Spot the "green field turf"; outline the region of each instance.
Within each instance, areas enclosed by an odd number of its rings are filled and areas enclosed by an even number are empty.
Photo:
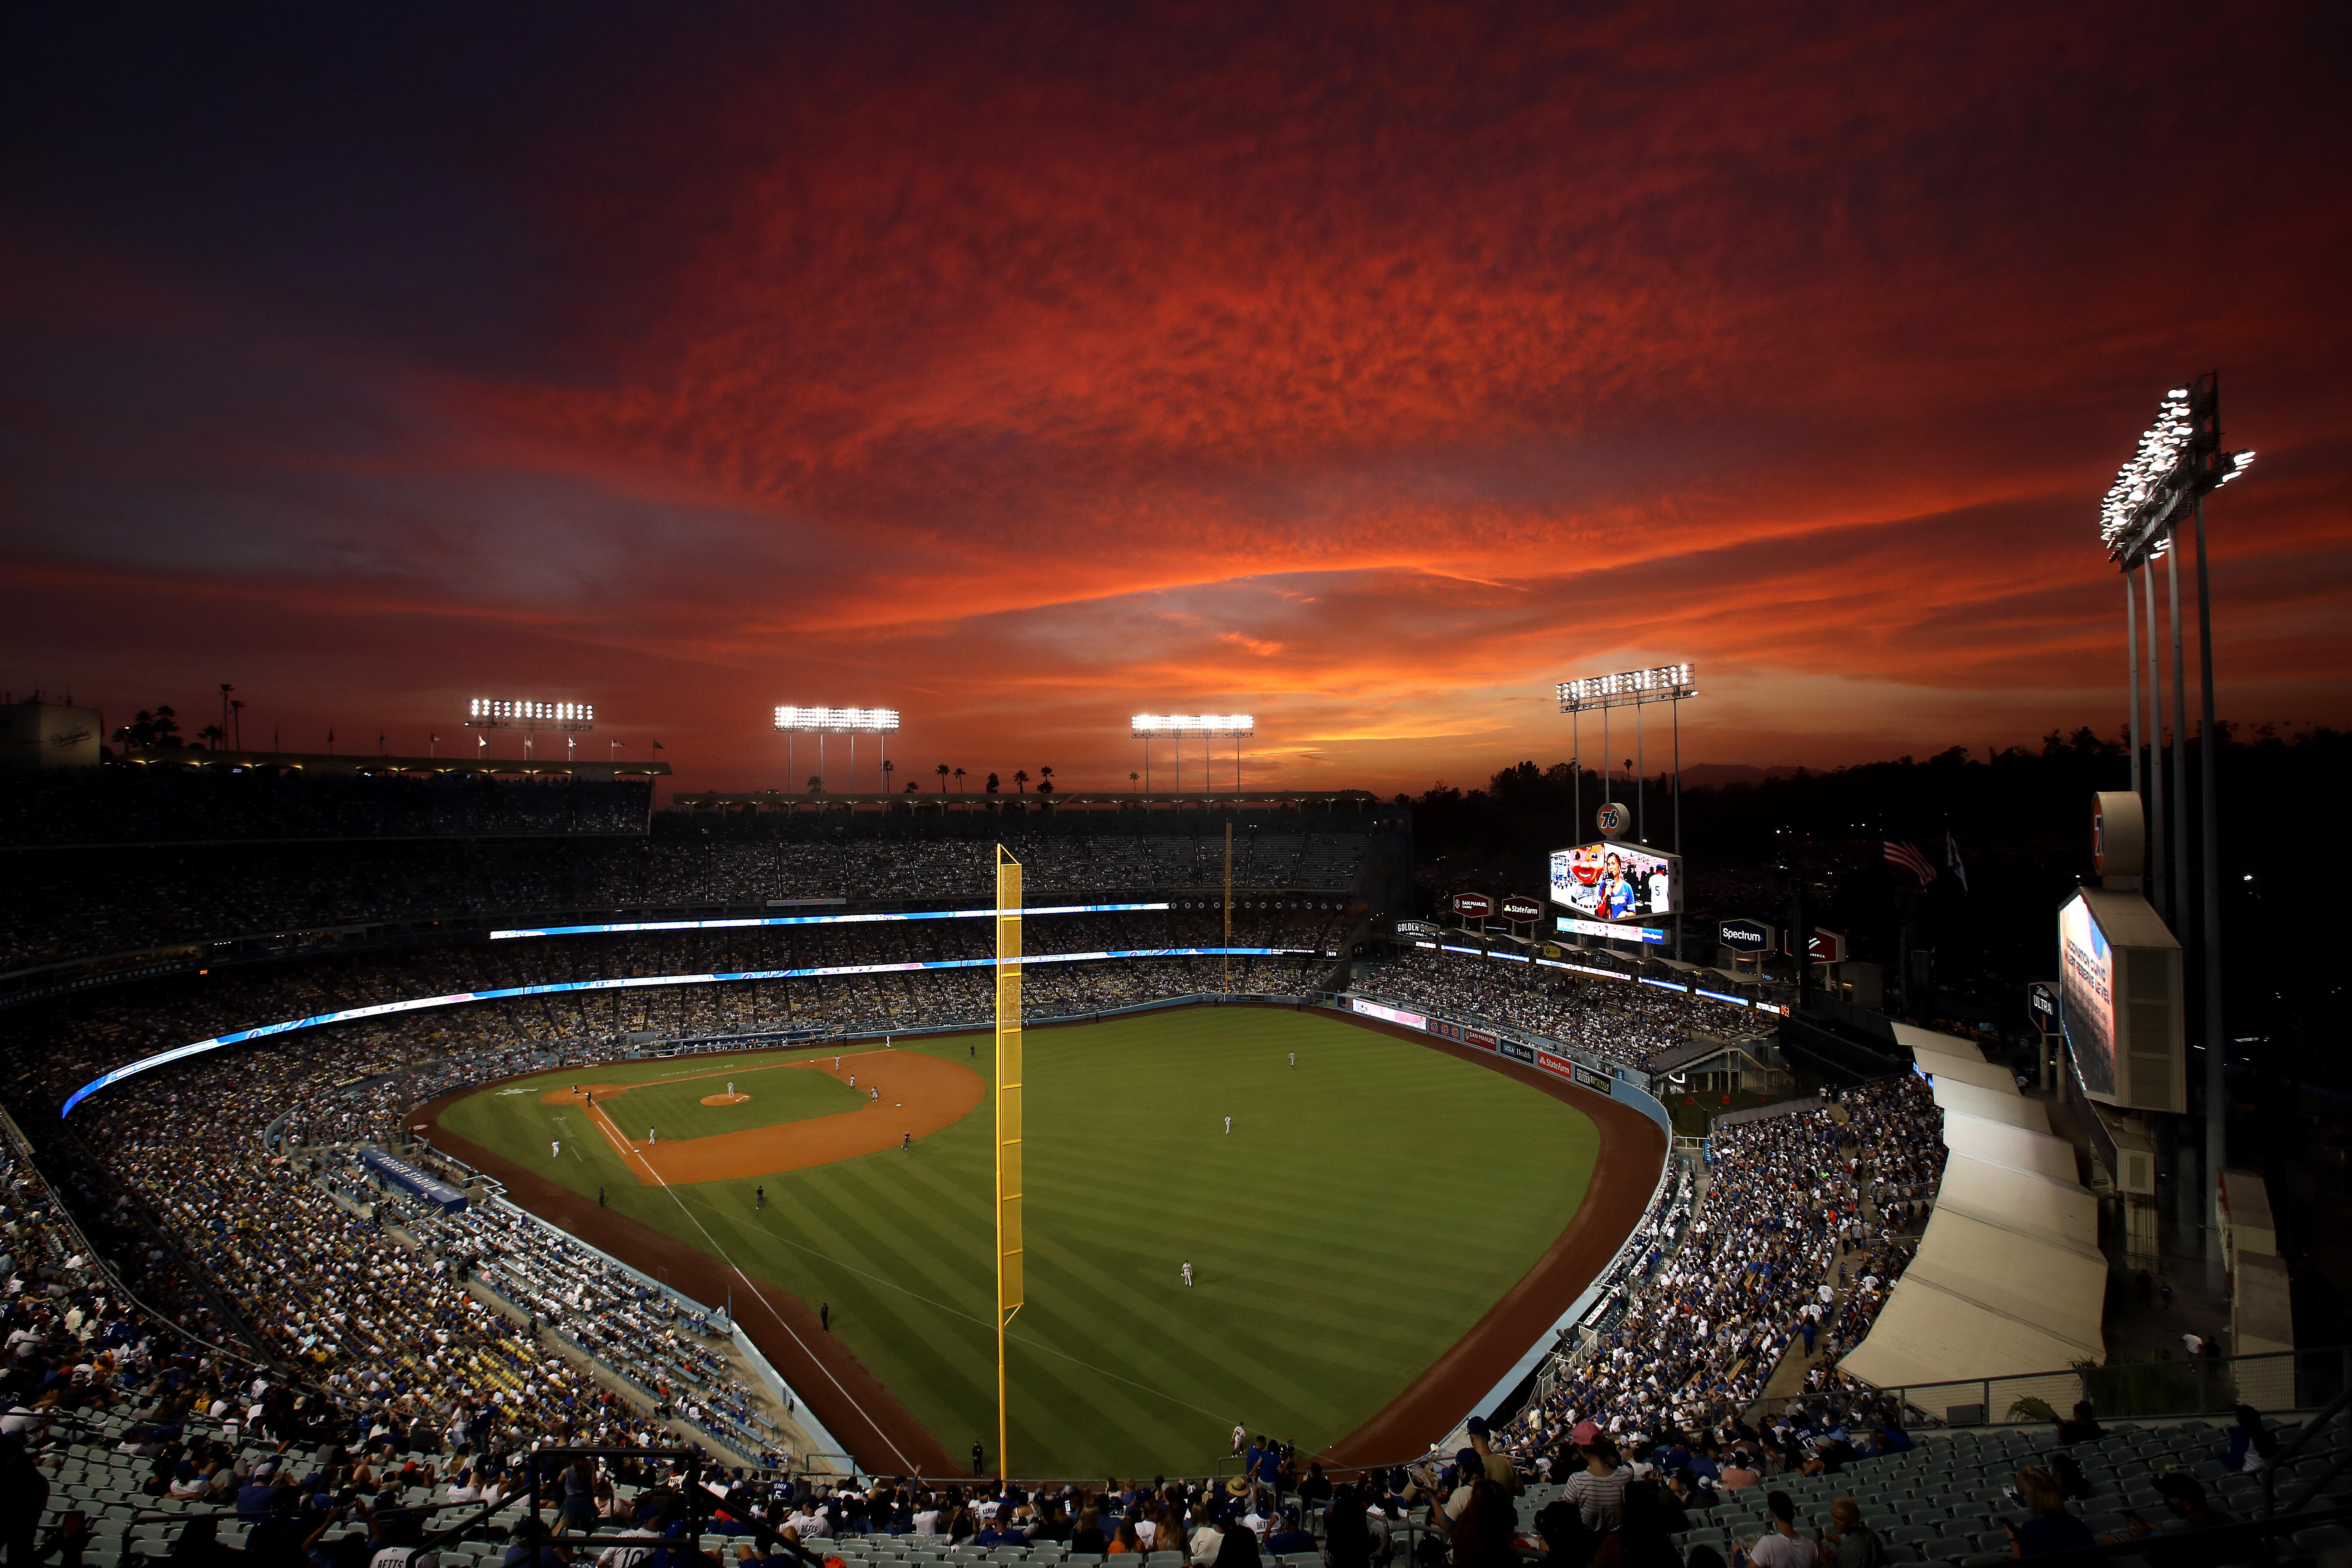
[[[1013,1321],[1011,1456],[1015,1473],[1076,1477],[1205,1469],[1238,1424],[1320,1449],[1376,1413],[1465,1333],[1561,1232],[1583,1198],[1596,1155],[1598,1131],[1584,1114],[1535,1089],[1441,1052],[1322,1016],[1255,1008],[1192,1009],[1031,1032],[1026,1046],[1028,1307]],[[442,1116],[450,1130],[655,1226],[832,1311],[833,1329],[952,1454],[995,1435],[988,1104],[913,1147],[764,1178],[767,1207],[754,1210],[751,1180],[646,1189],[572,1111],[561,1160],[547,1155],[562,1108],[536,1098],[582,1075],[548,1074],[469,1097]],[[724,1080],[677,1085],[658,1121],[665,1140],[734,1129],[845,1109],[812,1089],[787,1108],[772,1084],[804,1079],[851,1094],[819,1073],[762,1072],[752,1108],[704,1108],[695,1101]],[[774,1061],[772,1053],[601,1065],[596,1079],[633,1083]],[[904,1046],[988,1068],[989,1043],[956,1037]],[[1199,1284],[1185,1289],[1178,1268],[1189,1259]],[[645,1094],[627,1100],[632,1137]]]

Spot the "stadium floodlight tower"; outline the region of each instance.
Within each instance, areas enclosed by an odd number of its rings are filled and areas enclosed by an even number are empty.
[[[856,737],[862,733],[882,737],[883,755],[887,756],[887,735],[900,728],[900,714],[897,710],[807,707],[780,705],[774,709],[774,729],[788,735],[788,776],[793,773],[793,735],[813,731],[820,737],[820,784],[824,774],[824,735],[845,732],[851,737],[851,795],[856,793]],[[887,788],[887,774],[877,782],[877,794]]]
[[[1645,761],[1643,751],[1642,708],[1653,702],[1667,702],[1673,716],[1673,852],[1682,854],[1680,836],[1679,702],[1697,695],[1693,665],[1685,663],[1558,682],[1556,689],[1560,711],[1572,715],[1572,810],[1580,833],[1584,828],[1580,805],[1580,715],[1587,710],[1600,711],[1603,726],[1603,783],[1609,778],[1609,710],[1632,706],[1636,717],[1636,757],[1633,759],[1637,790],[1635,836],[1647,843]],[[1680,914],[1675,915],[1675,943],[1676,959],[1683,957]]]
[[[2127,722],[2131,787],[2145,797],[2149,847],[2147,893],[2178,938],[2191,928],[2188,849],[2185,696],[2178,531],[2184,516],[2192,522],[2197,549],[2196,574],[2200,662],[2200,877],[2206,1113],[2206,1167],[2203,1216],[2209,1279],[2218,1278],[2220,1182],[2226,1149],[2217,786],[2217,733],[2204,499],[2252,467],[2254,452],[2222,450],[2217,371],[2165,393],[2157,416],[2100,504],[2100,539],[2124,576],[2130,717]],[[2165,732],[2158,635],[2156,569],[2161,562],[2168,581],[2172,679],[2169,889],[2167,886]],[[2147,704],[2143,721],[2138,640],[2143,602],[2147,637]]]
[[[1235,794],[1240,792],[1241,764],[1240,739],[1254,735],[1254,716],[1246,714],[1148,714],[1131,716],[1131,737],[1145,741],[1145,791],[1150,792],[1150,743],[1152,739],[1174,739],[1180,742],[1177,754],[1177,788],[1181,791],[1181,739],[1234,737]],[[1204,794],[1213,788],[1210,777],[1212,746],[1204,745]]]
[[[536,731],[584,731],[593,730],[593,704],[572,702],[556,702],[530,700],[471,699],[467,726],[477,728],[520,728],[524,731],[527,760],[535,756],[533,739]],[[482,737],[482,744],[487,747],[487,737]]]

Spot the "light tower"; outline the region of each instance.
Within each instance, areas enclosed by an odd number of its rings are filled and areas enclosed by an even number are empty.
[[[1246,714],[1135,714],[1131,719],[1131,737],[1145,741],[1145,789],[1149,793],[1150,743],[1153,738],[1179,740],[1177,786],[1181,792],[1181,739],[1234,737],[1234,786],[1236,795],[1240,789],[1241,760],[1239,739],[1254,735],[1254,716]],[[1204,746],[1204,794],[1212,790],[1210,747]]]
[[[1685,663],[1559,682],[1556,689],[1560,711],[1572,715],[1572,808],[1580,835],[1586,830],[1580,809],[1580,716],[1585,710],[1597,710],[1602,715],[1604,783],[1608,760],[1608,712],[1629,705],[1636,710],[1636,837],[1646,842],[1646,784],[1640,773],[1643,761],[1641,710],[1650,702],[1668,702],[1674,721],[1673,853],[1681,856],[1680,830],[1679,703],[1697,695],[1693,666]],[[1679,911],[1675,915],[1675,952],[1677,961],[1683,957],[1682,922]]]
[[[543,701],[535,700],[497,700],[478,698],[471,700],[466,726],[478,728],[520,728],[525,733],[526,759],[535,757],[533,740],[536,731],[583,731],[593,730],[593,706],[588,703]]]
[[[788,776],[793,772],[792,735],[803,732],[816,732],[820,739],[820,782],[824,775],[824,737],[831,733],[847,733],[851,739],[851,795],[856,793],[855,742],[860,732],[884,738],[882,744],[887,748],[887,735],[900,728],[898,710],[805,707],[782,705],[774,708],[773,728],[788,735]]]
[[[2187,816],[2185,692],[2177,530],[2185,517],[2193,523],[2200,661],[2200,860],[2196,896],[2202,900],[2202,1038],[2206,1052],[2206,1192],[2202,1205],[2209,1279],[2219,1270],[2219,1174],[2226,1162],[2225,1037],[2222,1015],[2215,696],[2204,499],[2252,466],[2254,452],[2222,450],[2217,371],[2165,393],[2158,415],[2101,502],[2100,531],[2103,545],[2124,576],[2130,718],[2127,722],[2132,790],[2144,797],[2147,826],[2150,898],[2177,937],[2192,929]],[[2172,692],[2171,789],[2166,790],[2161,667],[2158,646],[2156,567],[2162,563],[2168,590]],[[2144,607],[2147,700],[2143,719],[2138,641]]]

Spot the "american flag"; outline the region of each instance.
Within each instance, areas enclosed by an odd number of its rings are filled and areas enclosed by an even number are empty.
[[[1911,872],[1917,878],[1922,888],[1933,882],[1937,875],[1936,868],[1910,841],[1890,840],[1884,841],[1884,852],[1886,861]]]

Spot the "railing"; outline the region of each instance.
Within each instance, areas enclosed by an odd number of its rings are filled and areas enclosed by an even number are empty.
[[[1921,1425],[1959,1426],[2046,1424],[2047,1416],[2020,1411],[2021,1401],[2035,1400],[2062,1415],[2077,1401],[2089,1400],[2102,1419],[2181,1417],[2227,1413],[2241,1403],[2268,1411],[2316,1408],[2352,1392],[2352,1346],[2234,1356],[2080,1365],[2059,1371],[1887,1387]]]

